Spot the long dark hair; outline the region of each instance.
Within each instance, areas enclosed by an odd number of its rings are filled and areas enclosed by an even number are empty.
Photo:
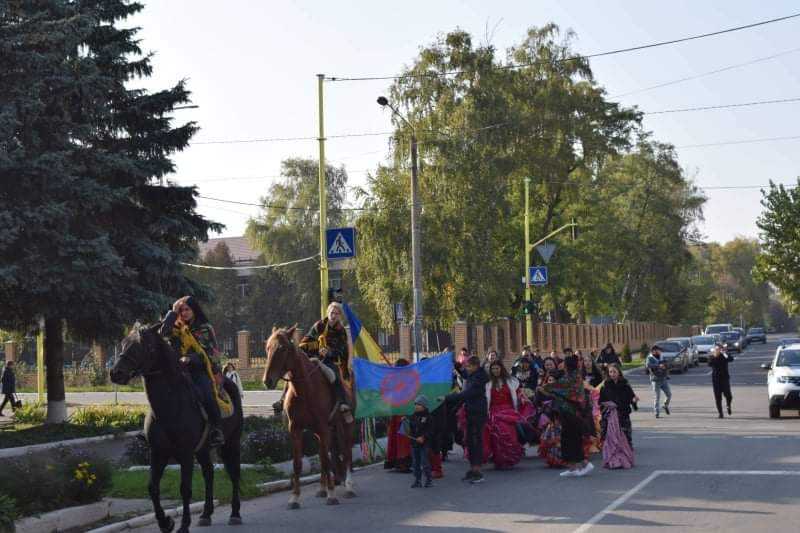
[[[194,316],[192,326],[198,326],[209,323],[208,319],[195,297],[189,296],[184,303],[192,309]]]
[[[498,388],[502,384],[507,383],[509,376],[508,372],[503,364],[498,360],[490,364],[489,369],[489,373],[492,384],[492,386]],[[499,377],[495,377],[492,372],[492,368],[497,366],[501,369]]]

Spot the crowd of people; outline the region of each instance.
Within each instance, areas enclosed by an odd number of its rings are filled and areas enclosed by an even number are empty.
[[[461,445],[471,466],[462,479],[472,483],[483,483],[482,467],[488,463],[501,470],[513,468],[525,455],[525,447],[538,447],[538,455],[548,467],[563,469],[560,476],[585,476],[593,470],[592,456],[601,452],[603,466],[607,468],[631,468],[634,463],[631,414],[639,399],[624,376],[621,362],[612,345],[608,344],[600,353],[584,353],[565,348],[562,353],[539,354],[536,349],[526,346],[514,361],[505,361],[491,348],[483,359],[463,348],[456,354],[452,346],[446,351],[454,360],[452,392],[446,396],[432,399],[421,396],[415,400],[415,413],[409,417],[395,416],[389,422],[386,469],[414,473],[413,487],[430,487],[434,479],[443,476],[443,465],[456,442]],[[410,363],[402,358],[396,363],[399,367]],[[435,400],[436,409],[430,410],[431,400]]]

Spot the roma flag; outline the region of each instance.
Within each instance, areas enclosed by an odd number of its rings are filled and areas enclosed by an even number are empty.
[[[358,358],[365,358],[376,363],[388,363],[384,356],[380,347],[363,327],[360,321],[348,304],[344,303],[343,306],[350,330],[350,333],[354,356]]]
[[[413,411],[414,401],[418,395],[424,394],[428,400],[431,412],[442,403],[435,401],[437,397],[444,396],[451,391],[453,365],[452,358],[446,355],[429,358],[408,366],[398,367],[376,364],[364,359],[352,359],[355,378],[355,390],[357,402],[356,418],[391,416],[396,415],[410,415]]]

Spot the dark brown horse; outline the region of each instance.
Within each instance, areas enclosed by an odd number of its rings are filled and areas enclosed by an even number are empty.
[[[356,496],[352,479],[352,451],[355,422],[346,423],[340,411],[331,416],[335,405],[335,397],[330,384],[317,363],[311,361],[305,353],[293,344],[292,339],[296,326],[289,329],[274,329],[266,344],[267,362],[262,381],[268,389],[274,389],[279,379],[287,380],[288,390],[284,400],[284,411],[287,415],[292,446],[293,460],[292,493],[287,507],[297,510],[300,506],[300,476],[302,472],[302,433],[307,429],[313,432],[318,439],[321,473],[318,497],[326,497],[328,506],[338,504],[335,492],[335,481],[344,481],[346,498]]]

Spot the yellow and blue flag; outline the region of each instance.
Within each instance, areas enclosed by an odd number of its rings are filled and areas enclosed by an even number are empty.
[[[379,363],[389,364],[388,360],[384,357],[382,350],[367,331],[362,326],[361,322],[348,304],[344,303],[343,306],[350,329],[350,334],[353,347],[353,352],[355,357],[364,358],[374,363]]]

